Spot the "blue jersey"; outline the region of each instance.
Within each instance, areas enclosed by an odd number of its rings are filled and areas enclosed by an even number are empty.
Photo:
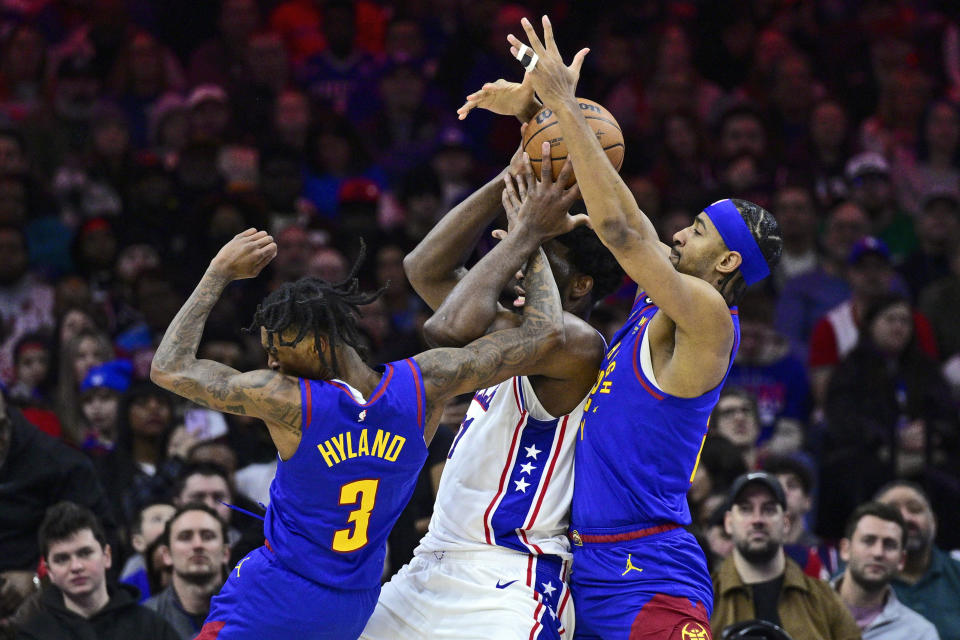
[[[695,471],[708,426],[708,418],[718,399],[723,381],[710,391],[695,398],[679,398],[660,391],[643,372],[640,347],[648,325],[659,308],[644,294],[640,294],[625,325],[615,334],[585,408],[575,454],[576,472],[572,505],[571,529],[581,532],[622,527],[641,528],[668,523],[685,525],[691,522],[686,496]],[[731,362],[739,344],[740,331],[737,311],[734,307],[731,311],[735,336]]]
[[[412,358],[384,365],[381,381],[366,401],[353,389],[339,381],[300,380],[303,422],[301,441],[293,457],[278,464],[276,476],[270,487],[270,500],[264,528],[269,546],[288,569],[320,584],[349,589],[379,588],[388,534],[411,496],[428,451],[423,436],[426,407],[423,381],[419,367]]]

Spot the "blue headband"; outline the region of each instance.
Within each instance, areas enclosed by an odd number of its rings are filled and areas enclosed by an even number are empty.
[[[720,234],[728,249],[740,253],[742,260],[740,269],[745,281],[749,285],[759,281],[770,275],[769,267],[763,255],[753,236],[735,205],[730,199],[722,199],[705,208],[704,212],[712,222]]]

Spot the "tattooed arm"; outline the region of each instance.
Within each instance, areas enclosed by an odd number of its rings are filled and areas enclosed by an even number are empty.
[[[151,379],[160,386],[205,407],[224,412],[258,417],[264,420],[281,455],[285,459],[294,453],[300,439],[301,417],[299,386],[297,379],[269,370],[259,370],[243,373],[215,361],[197,359],[196,355],[207,317],[227,285],[234,280],[255,277],[276,254],[277,246],[267,232],[250,229],[239,234],[224,246],[212,261],[200,282],[168,327],[154,357],[151,367]]]
[[[440,348],[427,351],[414,357],[422,371],[426,393],[428,440],[432,435],[447,400],[455,395],[487,387],[517,375],[524,375],[534,372],[542,360],[564,342],[562,309],[559,295],[552,273],[542,249],[538,249],[530,260],[525,276],[526,296],[522,322],[519,326],[498,331],[482,337],[461,348]]]

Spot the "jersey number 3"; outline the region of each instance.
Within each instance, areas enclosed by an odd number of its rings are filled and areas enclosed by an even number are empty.
[[[354,524],[353,529],[348,528],[334,531],[332,550],[339,552],[351,552],[363,548],[368,542],[368,529],[371,512],[374,507],[379,483],[379,479],[365,479],[347,483],[341,487],[339,505],[347,505],[358,504],[358,508],[349,513],[348,522]]]

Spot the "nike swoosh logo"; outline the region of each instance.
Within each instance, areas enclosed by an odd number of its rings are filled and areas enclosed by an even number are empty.
[[[496,584],[496,588],[498,589],[502,589],[506,588],[517,581],[518,580],[513,580],[502,585],[498,579],[498,583]]]

